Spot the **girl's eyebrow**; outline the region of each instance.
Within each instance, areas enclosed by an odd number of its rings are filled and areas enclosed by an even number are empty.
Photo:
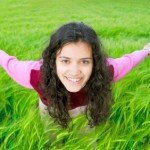
[[[80,58],[80,60],[87,59],[92,59],[92,57],[88,57],[84,58]],[[71,59],[71,58],[63,56],[58,57],[60,58]]]

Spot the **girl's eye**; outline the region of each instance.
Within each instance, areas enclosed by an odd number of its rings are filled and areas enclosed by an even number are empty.
[[[85,60],[83,60],[82,63],[85,64],[89,64],[89,61]]]
[[[69,60],[61,60],[62,63],[67,64],[69,63]]]

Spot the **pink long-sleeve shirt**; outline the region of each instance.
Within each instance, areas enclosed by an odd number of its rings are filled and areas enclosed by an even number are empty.
[[[16,57],[8,55],[7,53],[1,50],[0,51],[0,65],[8,74],[12,79],[21,85],[27,88],[32,89],[33,89],[32,85],[30,83],[30,76],[31,70],[40,70],[40,66],[42,65],[42,60],[36,61],[19,61]],[[114,82],[117,81],[123,77],[145,58],[147,55],[148,57],[149,51],[147,50],[140,50],[129,54],[123,55],[122,57],[114,59],[112,58],[108,58],[108,65],[112,65],[114,70],[114,74],[113,79]]]
[[[39,71],[42,64],[42,60],[36,61],[19,61],[16,57],[8,55],[7,53],[1,50],[0,51],[0,64],[12,79],[21,85],[27,88],[32,89],[34,88],[36,90],[39,94],[44,104],[47,105],[47,103],[42,97],[40,92],[38,88],[37,90],[36,87],[33,87],[33,85],[31,81],[31,75],[33,79],[34,78],[37,77],[39,73],[36,71]],[[115,82],[121,79],[122,78],[138,64],[149,54],[149,50],[145,49],[137,51],[136,51],[132,53],[124,55],[122,57],[114,59],[112,58],[108,58],[107,61],[109,67],[110,65],[113,70],[113,82]],[[82,105],[80,104],[83,102],[80,102],[81,97],[83,96],[81,91],[81,93],[80,94],[76,94],[72,95],[72,99],[74,99],[74,104],[72,108],[75,108]],[[32,81],[35,82],[39,82],[36,80]],[[77,101],[78,98],[78,103]]]

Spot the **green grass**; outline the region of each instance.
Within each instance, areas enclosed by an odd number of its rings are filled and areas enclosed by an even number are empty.
[[[103,124],[93,130],[86,130],[87,126],[86,127],[87,122],[84,116],[79,116],[73,120],[74,125],[74,129],[68,133],[67,131],[59,128],[52,120],[42,121],[40,117],[37,105],[38,105],[38,95],[32,90],[26,89],[12,81],[4,71],[0,68],[0,150],[25,150],[60,149],[64,150],[81,149],[85,149],[89,150],[93,149],[108,150],[150,150],[150,67],[150,59],[148,58],[138,66],[124,78],[118,82],[113,87],[113,95],[114,101],[109,119]],[[72,1],[68,0],[22,0],[0,0],[0,49],[4,50],[11,55],[15,56],[21,60],[36,60],[40,58],[42,51],[49,41],[50,34],[62,24],[72,21],[81,21],[89,25],[94,28],[100,37],[107,53],[112,57],[119,57],[125,54],[142,48],[146,43],[150,42],[150,8],[149,10],[150,0],[126,0],[76,0]]]

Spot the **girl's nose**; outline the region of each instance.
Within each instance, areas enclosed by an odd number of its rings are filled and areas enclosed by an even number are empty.
[[[73,64],[74,65],[71,65],[70,69],[70,73],[73,77],[74,76],[80,75],[81,71],[79,66],[77,65],[79,64]]]

